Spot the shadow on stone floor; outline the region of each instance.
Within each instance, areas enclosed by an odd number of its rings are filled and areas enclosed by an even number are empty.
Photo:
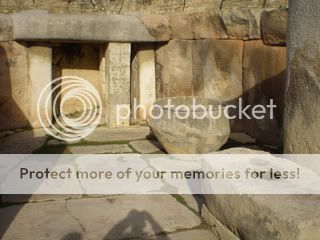
[[[158,234],[152,237],[152,239],[170,240],[170,239],[161,227],[153,218],[147,211],[131,210],[126,218],[121,221],[112,228],[102,240],[121,239],[140,239],[150,237],[147,232],[143,230],[149,225],[151,226],[153,233]],[[78,232],[72,232],[63,237],[61,240],[82,240],[83,238],[82,234]]]

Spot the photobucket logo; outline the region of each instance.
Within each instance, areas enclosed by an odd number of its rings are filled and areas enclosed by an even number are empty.
[[[256,105],[245,105],[242,98],[239,98],[238,101],[231,104],[221,104],[215,103],[211,100],[202,98],[192,97],[181,97],[185,103],[177,103],[179,98],[174,98],[169,98],[158,101],[151,107],[137,104],[137,100],[135,98],[133,102],[133,108],[126,105],[117,105],[117,120],[118,126],[125,119],[129,119],[130,117],[135,120],[137,119],[137,115],[141,116],[145,116],[145,119],[159,119],[163,118],[170,119],[178,119],[182,120],[191,118],[201,120],[208,118],[213,119],[217,119],[224,117],[231,120],[234,119],[255,119],[259,120],[266,119],[274,119],[274,111],[277,106],[274,103],[273,99],[269,99],[269,103],[265,105],[260,104]]]
[[[55,79],[50,83],[45,86],[40,95],[37,102],[37,115],[41,125],[49,135],[57,139],[69,142],[80,140],[92,133],[100,122],[102,114],[102,105],[100,95],[94,86],[86,80],[75,76],[67,76]],[[76,116],[64,113],[64,106],[69,100],[80,102],[82,111]]]

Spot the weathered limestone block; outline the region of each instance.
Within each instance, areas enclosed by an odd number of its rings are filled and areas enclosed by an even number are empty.
[[[169,20],[167,16],[163,15],[144,15],[140,17],[140,19],[150,34],[156,38],[163,39],[170,39],[170,33]]]
[[[289,0],[266,0],[265,8],[287,8],[288,6],[288,4]]]
[[[100,88],[99,86],[100,91],[99,91],[102,103],[102,114],[101,125],[106,125],[106,119],[108,108],[107,98],[108,94],[107,90],[106,67],[106,55],[107,43],[105,43],[100,45],[99,54],[99,61],[100,61],[99,65],[100,83]]]
[[[239,237],[250,240],[263,239],[278,239],[282,240],[291,239],[300,240],[307,239],[314,240],[318,239],[320,226],[319,221],[319,207],[320,200],[317,195],[205,195],[206,204],[212,215],[225,225],[235,234]]]
[[[8,17],[8,15],[0,14],[0,41],[8,41],[12,40],[12,22],[11,17]]]
[[[222,8],[232,8],[236,7],[239,8],[262,8],[264,5],[265,0],[222,0]]]
[[[129,126],[130,97],[130,64],[131,44],[127,43],[109,43],[106,50],[105,60],[106,62],[106,76],[107,92],[106,99],[107,103],[106,122],[109,128],[121,127],[125,127]]]
[[[243,45],[243,41],[233,40],[219,41],[221,40],[197,40],[193,42],[192,52],[193,66],[193,79],[194,95],[206,97],[219,102],[224,102],[236,99],[242,95],[242,67]]]
[[[226,30],[223,23],[221,16],[217,14],[205,13],[194,13],[192,14],[172,14],[169,19],[171,32],[171,38],[176,39],[195,39],[210,38],[223,39],[227,38]]]
[[[260,20],[262,9],[257,9],[234,8],[232,9],[225,9],[220,12],[223,19],[224,24],[227,30],[227,33],[230,39],[260,39],[261,37],[260,24]]]
[[[168,27],[167,25],[159,22],[159,19],[154,26],[153,22],[149,22],[145,19],[140,19],[136,16],[116,15],[93,15],[59,14],[49,14],[45,11],[24,11],[12,15],[13,25],[13,40],[69,40],[94,41],[115,42],[146,42],[165,41],[169,40]],[[148,21],[152,21],[150,17]]]
[[[230,134],[230,124],[225,114],[221,114],[218,118],[213,118],[203,112],[209,113],[211,107],[218,108],[217,103],[214,101],[206,98],[198,97],[175,97],[174,98],[166,98],[155,101],[155,105],[162,106],[162,111],[157,108],[153,108],[153,116],[157,116],[151,119],[149,123],[152,131],[168,154],[207,154],[216,151],[227,142]],[[196,105],[202,105],[206,110],[198,110],[193,108],[194,101]],[[198,111],[199,116],[204,116],[200,119],[192,115],[193,111]],[[169,99],[170,99],[173,106],[170,110],[165,106],[169,104]],[[189,115],[186,109],[190,110]],[[183,108],[180,106],[186,106]]]
[[[289,55],[289,66],[288,77],[286,87],[285,109],[284,120],[284,149],[285,153],[306,154],[316,154],[320,153],[320,139],[319,135],[320,121],[320,92],[319,88],[320,70],[320,55],[319,46],[320,42],[319,19],[320,6],[317,1],[309,0],[302,1],[296,0],[290,1],[289,22],[289,39],[288,43]]]
[[[0,130],[4,130],[18,128],[23,128],[29,126],[28,116],[30,104],[29,103],[30,96],[29,95],[28,70],[27,48],[24,44],[13,42],[4,42],[0,44]]]
[[[306,239],[315,240],[319,238],[320,230],[320,223],[319,219],[320,207],[320,197],[316,195],[241,195],[204,195],[206,206],[214,217],[241,239],[253,240],[260,239],[275,239],[284,240],[288,239],[301,240]],[[217,153],[226,154],[268,154],[267,152],[245,149],[247,148],[233,148]]]
[[[184,40],[171,40],[165,45],[161,45],[157,47],[155,60],[156,62],[156,94],[157,98],[165,97],[182,96],[191,96],[193,91],[192,90],[193,86],[192,81],[193,78],[192,73],[192,41]]]
[[[3,13],[9,13],[23,10],[34,9],[44,9],[54,13],[75,13],[84,14],[88,13],[95,14],[123,14],[146,13],[156,13],[163,14],[171,12],[188,12],[211,11],[219,9],[222,0],[187,0],[189,1],[181,0],[168,1],[160,0],[148,0],[140,1],[126,0],[122,1],[110,0],[96,0],[92,1],[84,0],[40,0],[10,1],[2,1],[0,12]]]
[[[288,24],[288,10],[284,9],[285,10],[280,10],[264,11],[262,14],[261,19],[261,23],[262,37],[265,44],[270,45],[286,45],[287,40]]]
[[[137,47],[135,56],[132,62],[131,87],[131,94],[132,98],[131,100],[132,104],[131,108],[133,115],[133,120],[138,121],[144,121],[148,119],[149,110],[153,103],[156,99],[156,92],[155,69],[155,53],[153,44],[144,44],[143,46],[139,45]]]
[[[244,130],[247,134],[263,142],[273,144],[281,144],[283,111],[284,88],[286,75],[286,47],[272,47],[264,45],[262,41],[249,41],[245,42],[243,66],[243,96],[246,105],[256,105],[261,104],[265,106],[269,104],[271,98],[277,107],[274,110],[274,119],[270,119],[271,113],[267,111],[267,118],[259,119],[244,120],[245,125]]]
[[[45,101],[47,98],[51,98],[50,93],[50,88],[47,88],[46,92],[44,92],[41,102],[40,101],[39,116],[38,116],[37,112],[37,105],[40,97],[43,90],[46,86],[52,82],[52,48],[50,47],[38,45],[34,45],[29,47],[28,52],[29,69],[30,91],[31,96],[30,117],[30,123],[33,128],[37,128],[41,127],[41,125],[39,117],[41,118],[43,124],[47,125],[49,123],[46,117],[46,114],[51,115],[52,113],[52,107],[49,103],[46,107],[45,105]],[[51,100],[48,101],[51,102]]]

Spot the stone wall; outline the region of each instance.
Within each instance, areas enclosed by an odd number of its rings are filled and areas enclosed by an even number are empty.
[[[320,6],[318,1],[312,0],[298,1],[300,0],[291,0],[291,7],[289,19],[290,24],[289,45],[289,61],[288,82],[286,87],[285,110],[285,115],[284,149],[285,153],[298,154],[318,154],[320,149],[319,132],[319,123],[320,113],[319,109],[320,99],[319,81],[320,77],[320,54],[319,47],[320,39],[319,22]]]
[[[157,97],[182,96],[204,96],[221,102],[237,100],[240,96],[246,105],[268,104],[271,98],[277,106],[273,120],[250,120],[234,121],[232,130],[244,132],[254,137],[259,141],[270,144],[282,145],[282,129],[284,88],[286,75],[286,55],[287,21],[287,9],[236,8],[231,8],[232,1],[225,1],[225,9],[214,13],[198,14],[200,13],[182,14],[169,16],[169,20],[171,32],[171,40],[166,44],[158,44],[156,48],[156,69]],[[256,0],[255,4],[260,3]]]
[[[54,19],[64,16],[56,30],[54,37],[55,41],[78,40],[84,41],[121,42],[134,42],[139,52],[132,51],[131,79],[147,89],[151,80],[156,86],[156,97],[191,95],[205,96],[220,101],[231,101],[243,97],[245,104],[265,104],[269,99],[273,99],[278,106],[275,120],[269,121],[256,121],[252,122],[240,121],[233,122],[233,130],[245,132],[255,137],[259,140],[270,143],[281,143],[283,99],[283,87],[285,79],[286,63],[285,59],[287,34],[287,1],[259,0],[217,0],[167,1],[163,0],[149,1],[54,1],[33,0],[28,1],[1,1],[1,13],[9,13],[30,9],[43,9],[53,13],[68,13],[64,15],[48,14],[44,12],[37,13],[43,15],[45,19],[51,19],[38,34],[45,41],[52,38],[50,30]],[[103,51],[98,54],[96,50],[93,58],[91,52],[86,51],[92,58],[100,61],[94,64],[94,68],[82,73],[81,67],[65,66],[65,74],[76,74],[90,79],[92,74],[93,83],[101,81],[100,89],[104,99],[108,98],[106,88],[110,74],[106,72],[108,61]],[[30,32],[38,30],[34,27],[26,32],[27,27],[18,26],[22,22],[29,21],[33,13],[28,12],[24,14],[8,15],[0,15],[0,41],[7,41],[13,38],[22,39],[25,33],[30,37]],[[121,20],[121,29],[120,34],[103,26],[112,26],[114,17],[108,13],[136,14],[140,16],[129,16],[119,15],[115,17]],[[148,94],[142,96],[140,89],[131,86],[132,95],[137,95],[140,102],[151,103],[145,99]],[[94,16],[68,15],[70,13],[106,13],[104,17],[98,18]],[[89,35],[77,35],[83,27],[91,31]],[[62,71],[56,63],[54,50],[53,71]],[[5,51],[10,51],[9,45],[18,44],[14,42],[7,42],[4,47]],[[69,23],[74,23],[78,30],[70,31]],[[149,42],[156,42],[151,49],[145,49]],[[147,65],[156,70],[154,76],[149,70]],[[140,32],[144,32],[143,39],[139,39]],[[79,61],[79,66],[88,63]],[[127,99],[123,102],[127,104],[131,101]],[[148,78],[143,78],[144,74],[148,74]],[[21,102],[22,109],[26,102]],[[42,24],[37,17],[37,23]],[[120,11],[118,4],[121,2]],[[19,81],[20,85],[25,81]],[[153,98],[155,94],[150,92]],[[127,76],[126,81],[131,77]],[[12,80],[13,85],[17,84]],[[131,91],[126,88],[126,92]]]
[[[144,12],[145,13],[158,13],[162,14],[166,13],[187,12],[216,11],[215,10],[223,9],[229,9],[234,7],[247,8],[280,8],[288,6],[288,0],[169,0],[93,0],[32,0],[1,0],[0,4],[1,6],[0,13],[10,13],[24,10],[39,9],[48,10],[53,13],[84,13],[107,14],[113,13],[114,14],[132,14]]]

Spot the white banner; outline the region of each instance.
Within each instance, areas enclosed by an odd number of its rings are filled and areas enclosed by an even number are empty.
[[[3,154],[0,158],[0,194],[320,194],[320,155],[282,155],[260,154],[220,154],[198,155],[141,155],[137,154],[97,155],[40,155],[33,154],[29,155]]]

